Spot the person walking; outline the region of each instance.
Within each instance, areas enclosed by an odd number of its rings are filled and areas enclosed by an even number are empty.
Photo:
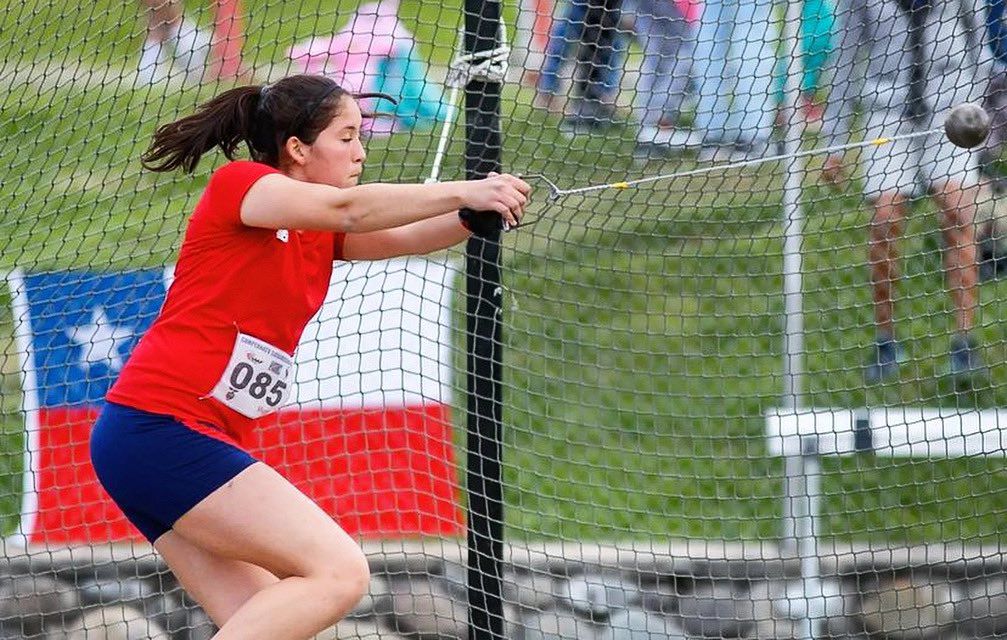
[[[873,139],[939,128],[949,110],[960,103],[978,101],[983,93],[985,76],[981,26],[970,0],[837,0],[837,54],[833,59],[833,85],[826,108],[823,131],[829,144],[843,144],[851,139],[856,106],[863,110],[863,139]],[[864,370],[866,382],[873,383],[896,377],[906,353],[895,331],[894,312],[895,285],[898,279],[898,250],[911,198],[928,194],[936,203],[944,242],[944,262],[948,289],[954,308],[955,327],[950,343],[947,372],[963,383],[986,373],[973,332],[978,301],[976,246],[974,222],[978,192],[977,153],[957,148],[938,131],[927,136],[866,147],[860,153],[864,195],[872,210],[868,254],[877,336]],[[823,175],[828,182],[838,183],[844,178],[843,156],[830,154],[825,161]]]

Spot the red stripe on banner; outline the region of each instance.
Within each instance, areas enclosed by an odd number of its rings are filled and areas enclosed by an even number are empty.
[[[438,403],[393,409],[385,408],[355,411],[329,410],[284,412],[255,431],[252,452],[271,465],[312,498],[350,534],[372,537],[427,535],[460,535],[464,531],[462,515],[457,502],[457,487],[448,407]]]
[[[29,534],[29,541],[33,543],[57,544],[130,540],[145,540],[138,530],[129,522],[100,485],[90,462],[89,436],[100,409],[96,407],[77,408],[44,408],[39,410],[39,449],[35,467],[38,502],[35,526]]]
[[[424,535],[461,535],[464,530],[458,498],[448,407],[439,404],[390,409],[385,408],[363,411],[288,411],[262,423],[252,435],[251,452],[281,472],[339,522],[349,534],[370,537],[394,537]],[[49,408],[40,410],[39,450],[36,462],[38,510],[34,528],[28,535],[32,543],[64,544],[69,543],[143,540],[141,534],[129,523],[98,482],[90,462],[88,439],[99,409],[91,408]]]

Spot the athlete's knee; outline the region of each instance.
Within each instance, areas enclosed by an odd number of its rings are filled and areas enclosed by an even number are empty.
[[[322,557],[326,558],[316,565],[312,573],[307,577],[318,582],[320,594],[325,603],[329,606],[333,619],[341,618],[357,604],[368,592],[371,574],[366,557],[362,550],[355,545],[350,549],[341,549],[339,553]]]
[[[361,548],[355,546],[352,553],[346,555],[350,557],[339,558],[339,565],[336,569],[336,579],[343,584],[348,599],[355,605],[359,602],[368,591],[371,577],[370,568],[366,557]]]

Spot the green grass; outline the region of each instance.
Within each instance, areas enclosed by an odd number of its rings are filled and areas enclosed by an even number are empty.
[[[28,0],[23,3],[10,3],[0,9],[0,60],[10,63],[26,64],[36,62],[48,65],[84,60],[93,65],[109,65],[117,68],[134,69],[135,59],[145,36],[146,22],[137,2],[121,2],[114,0],[93,0],[72,11],[51,0]],[[291,45],[315,36],[331,35],[344,25],[357,6],[364,4],[364,0],[350,0],[334,3],[321,0],[299,0],[280,2],[273,0],[242,0],[245,43],[245,62],[252,66],[283,63]],[[458,28],[462,20],[461,3],[437,3],[426,0],[401,0],[399,15],[414,33],[424,55],[437,64],[445,65],[453,58]],[[208,29],[214,21],[210,2],[190,2],[186,8],[189,17]],[[504,8],[509,24],[513,24],[513,6]]]
[[[660,182],[632,190],[569,198],[550,207],[539,194],[527,214],[539,222],[505,238],[505,470],[508,537],[606,538],[688,537],[773,540],[780,532],[782,464],[767,455],[762,435],[764,412],[781,404],[782,380],[782,242],[780,166],[755,170]],[[20,83],[0,97],[1,236],[0,267],[118,269],[172,262],[186,218],[216,159],[207,159],[195,177],[142,174],[137,159],[154,128],[214,93],[216,88],[131,92],[117,86],[43,85]],[[902,405],[997,407],[1007,402],[1005,283],[983,284],[979,334],[992,368],[991,385],[964,394],[939,377],[948,345],[950,306],[943,289],[933,209],[918,205],[907,230],[899,326],[913,358],[899,382],[866,389],[859,368],[873,335],[864,251],[868,215],[855,189],[837,194],[818,187],[812,173],[805,183],[806,405],[846,407]],[[1007,499],[1007,477],[1001,460],[898,461],[855,457],[825,461],[824,536],[906,541],[999,540]],[[633,130],[616,126],[602,135],[569,140],[558,133],[555,119],[530,108],[528,92],[509,86],[504,95],[504,164],[511,171],[546,173],[565,188],[693,167],[691,159],[637,166],[631,161]],[[6,61],[73,61],[130,68],[143,31],[134,5],[101,0],[74,14],[50,4],[31,3],[0,9],[0,55]],[[313,2],[247,2],[249,50],[253,63],[280,62],[288,45],[314,33],[332,33],[350,6]],[[0,337],[6,337],[0,405],[0,530],[14,527],[21,460],[20,386],[7,292],[0,292]],[[420,180],[428,173],[437,139],[429,132],[372,141],[366,180]],[[459,14],[435,3],[403,2],[402,12],[436,63],[450,60]],[[463,446],[463,303],[459,294],[455,336],[458,443]],[[442,177],[460,177],[464,148],[457,131]]]

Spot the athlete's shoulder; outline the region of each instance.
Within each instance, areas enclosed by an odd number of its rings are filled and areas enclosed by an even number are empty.
[[[277,169],[266,164],[250,161],[232,161],[215,170],[211,176],[196,211],[196,215],[203,214],[199,217],[221,220],[230,226],[241,225],[240,212],[241,203],[249,189],[261,178],[268,175],[280,173]]]
[[[265,175],[280,172],[276,168],[263,163],[247,160],[235,160],[227,163],[216,169],[213,173],[210,179],[211,183],[224,182],[234,182],[253,181]]]

